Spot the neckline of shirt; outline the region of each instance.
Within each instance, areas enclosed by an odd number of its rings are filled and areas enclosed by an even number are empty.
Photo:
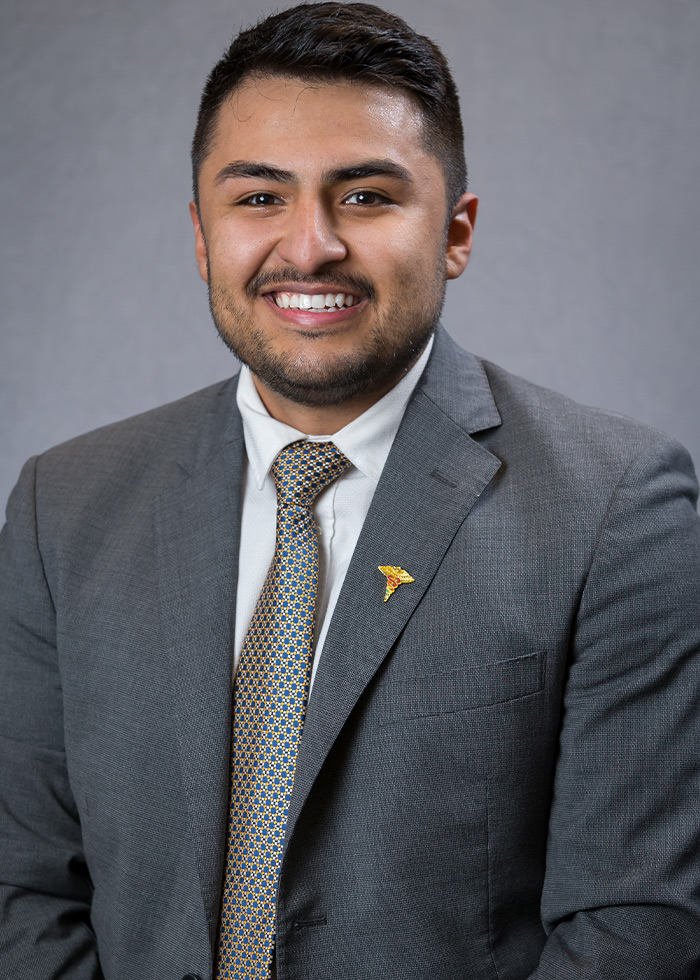
[[[242,417],[246,450],[250,471],[257,488],[261,490],[276,456],[287,445],[301,439],[323,442],[332,441],[350,461],[355,470],[377,483],[409,400],[424,370],[431,352],[434,339],[432,335],[421,356],[401,380],[377,402],[350,423],[332,435],[309,435],[271,417],[259,397],[249,368],[242,364],[237,392],[237,404]],[[354,469],[350,469],[344,478],[352,478]]]

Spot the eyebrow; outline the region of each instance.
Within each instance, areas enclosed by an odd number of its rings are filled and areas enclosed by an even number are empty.
[[[378,159],[360,162],[360,163],[327,171],[322,174],[322,182],[326,184],[334,184],[352,180],[363,179],[377,176],[394,178],[409,184],[413,184],[413,178],[411,174],[406,168],[395,162],[387,159]]]
[[[348,181],[380,176],[394,178],[408,184],[413,184],[413,177],[406,168],[388,159],[373,159],[322,172],[321,180],[324,185],[332,185]],[[293,172],[262,163],[241,160],[231,162],[220,170],[213,180],[217,186],[230,177],[249,178],[284,184],[294,184],[298,182],[297,177]]]

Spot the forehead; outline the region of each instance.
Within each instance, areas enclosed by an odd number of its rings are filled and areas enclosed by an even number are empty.
[[[223,157],[242,159],[261,159],[292,170],[295,163],[309,165],[315,161],[322,170],[343,158],[368,156],[392,159],[411,169],[440,169],[437,160],[424,146],[423,118],[419,107],[409,95],[385,86],[348,81],[328,82],[309,81],[282,76],[247,79],[237,87],[219,110],[211,149],[202,169],[220,162]]]

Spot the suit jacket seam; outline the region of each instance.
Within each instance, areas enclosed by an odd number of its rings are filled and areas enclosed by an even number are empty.
[[[488,940],[489,954],[496,979],[500,980],[500,974],[496,962],[494,952],[494,947],[492,913],[491,876],[492,855],[491,848],[490,801],[490,792],[489,777],[487,772],[485,781],[486,799],[486,841],[487,863],[486,889],[487,899]]]
[[[57,611],[42,551],[41,541],[38,500],[38,483],[39,479],[38,468],[41,456],[34,456],[29,461],[32,465],[31,473],[32,477],[31,495],[33,524],[33,541],[40,565],[42,578],[50,601],[54,619],[54,645],[56,649],[56,629]]]
[[[582,578],[582,587],[574,621],[577,617],[580,606],[590,578],[591,573],[601,549],[606,532],[613,519],[613,513],[620,497],[623,486],[635,464],[645,455],[647,449],[640,449],[632,458],[610,493],[610,497],[597,534],[591,550],[589,563]]]

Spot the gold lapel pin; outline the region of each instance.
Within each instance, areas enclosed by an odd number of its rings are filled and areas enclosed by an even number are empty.
[[[383,602],[386,602],[401,583],[408,583],[416,581],[411,575],[403,569],[397,566],[378,566],[379,570],[386,576],[387,580],[385,593]]]

